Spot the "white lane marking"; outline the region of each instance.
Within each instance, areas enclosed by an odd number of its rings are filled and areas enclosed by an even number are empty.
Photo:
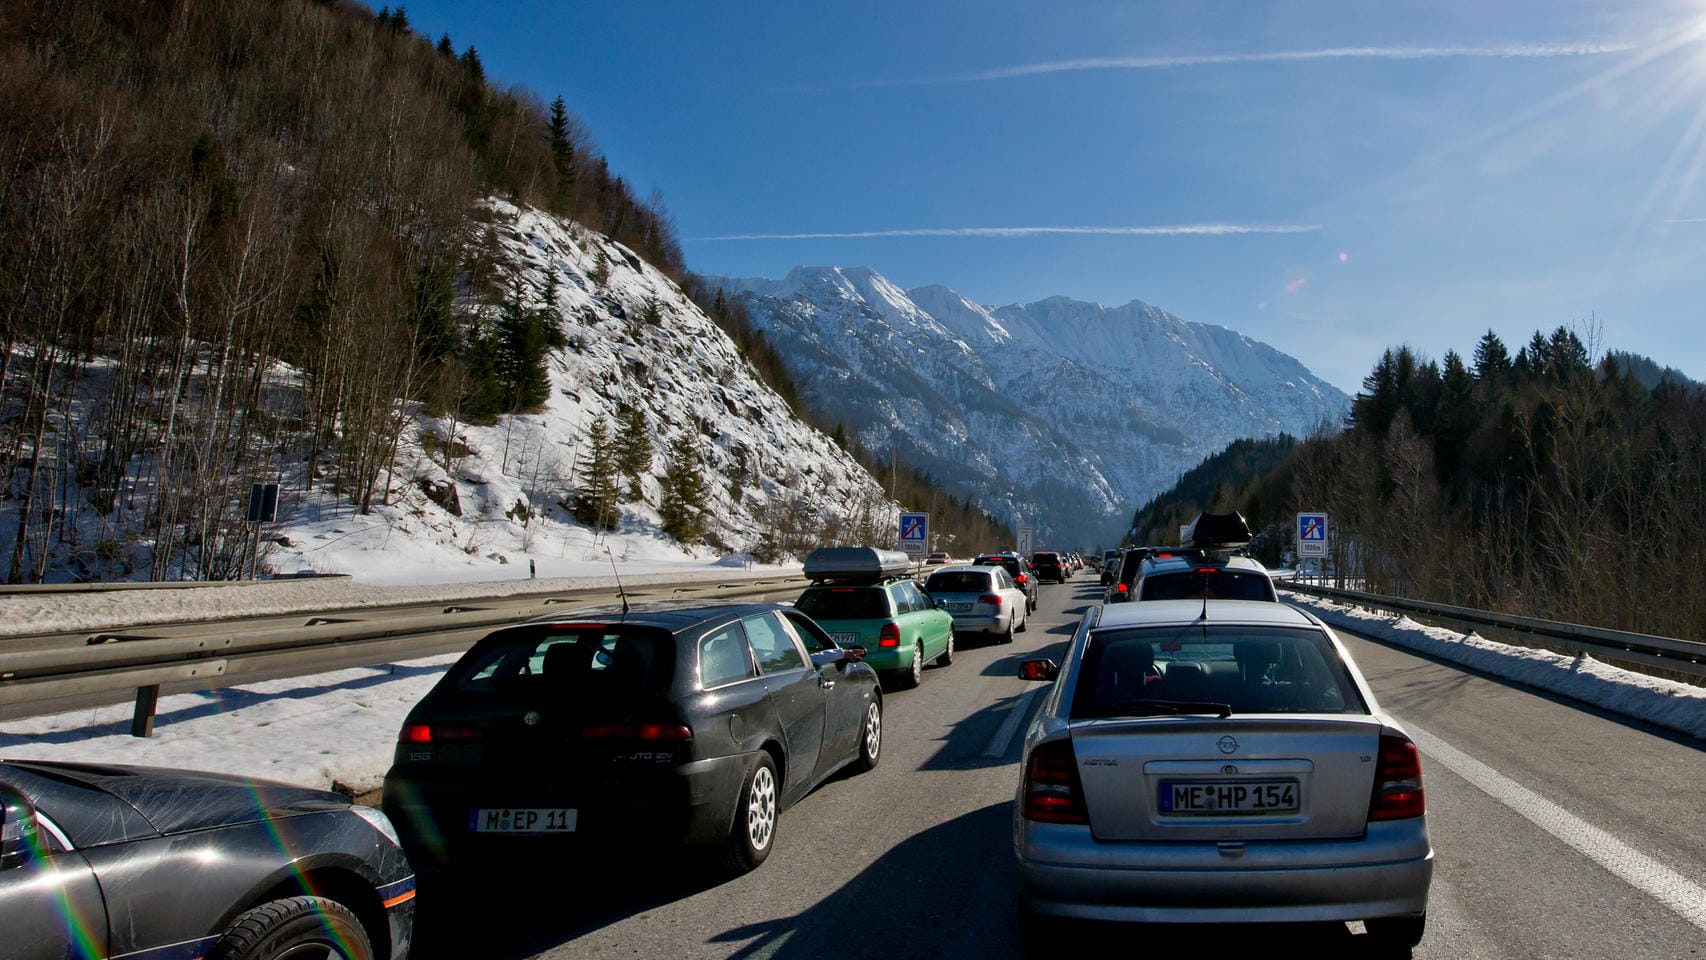
[[[1035,687],[1016,700],[1000,727],[996,730],[983,752],[984,757],[999,757],[1005,755],[1012,740],[1018,730],[1020,723],[1029,712],[1030,703],[1045,687]]]
[[[1610,833],[1578,817],[1405,720],[1404,725],[1421,750],[1470,783],[1634,887],[1662,903],[1696,927],[1706,931],[1706,888],[1623,842]]]

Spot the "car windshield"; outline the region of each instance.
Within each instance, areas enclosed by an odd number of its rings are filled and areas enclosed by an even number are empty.
[[[496,633],[472,649],[454,668],[448,682],[457,691],[474,694],[528,688],[551,689],[569,696],[620,696],[665,690],[674,676],[674,637],[663,630],[619,624],[551,624]]]
[[[1269,577],[1257,572],[1216,569],[1211,571],[1189,570],[1153,574],[1143,577],[1140,600],[1192,599],[1227,599],[1273,601],[1278,598]]]
[[[926,583],[926,590],[933,594],[983,592],[990,589],[990,573],[979,571],[945,571],[931,576]]]
[[[1368,713],[1367,708],[1330,641],[1319,630],[1194,623],[1190,625],[1098,631],[1090,636],[1076,683],[1071,712],[1074,720],[1189,713]]]
[[[797,609],[818,621],[885,619],[890,616],[885,592],[882,587],[861,586],[857,587],[821,587],[808,589],[795,605]]]

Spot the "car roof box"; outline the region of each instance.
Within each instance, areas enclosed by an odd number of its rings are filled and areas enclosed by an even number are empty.
[[[1180,546],[1203,550],[1230,550],[1246,546],[1252,538],[1247,522],[1238,512],[1223,513],[1201,513],[1187,526]]]
[[[814,550],[805,558],[804,574],[811,580],[847,580],[870,581],[905,575],[911,570],[911,561],[908,555],[900,551],[882,550],[870,547],[823,547]]]

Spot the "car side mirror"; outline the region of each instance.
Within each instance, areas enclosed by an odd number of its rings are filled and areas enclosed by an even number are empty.
[[[1044,659],[1022,661],[1018,669],[1018,678],[1023,680],[1036,681],[1052,681],[1058,676],[1059,668],[1052,660]]]
[[[866,657],[866,648],[859,646],[852,646],[841,648],[843,653],[842,661],[846,663],[859,663],[864,661]]]
[[[11,869],[31,862],[37,858],[41,849],[35,811],[26,799],[14,791],[0,788],[0,870]]]

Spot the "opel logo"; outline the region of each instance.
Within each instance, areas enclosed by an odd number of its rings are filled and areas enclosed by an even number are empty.
[[[1239,747],[1238,741],[1233,737],[1229,735],[1221,737],[1216,745],[1223,754],[1231,754],[1237,751]]]
[[[530,727],[535,726],[541,721],[541,715],[539,711],[531,710],[523,715],[523,723]]]

